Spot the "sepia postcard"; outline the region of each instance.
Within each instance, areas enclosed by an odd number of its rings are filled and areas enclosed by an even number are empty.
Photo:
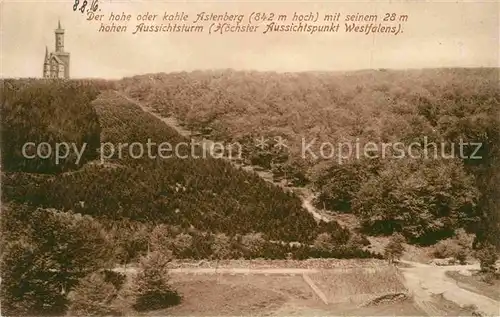
[[[500,316],[500,1],[391,1],[211,0],[207,1],[75,0],[0,0],[0,150],[1,164],[0,315],[9,316]]]

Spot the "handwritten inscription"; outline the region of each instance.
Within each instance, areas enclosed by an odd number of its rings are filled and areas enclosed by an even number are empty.
[[[79,11],[82,13],[86,13],[95,12],[99,10],[98,0],[92,0],[90,3],[86,0],[81,1],[79,0],[75,0],[73,6],[73,11]],[[86,6],[89,5],[88,7]]]

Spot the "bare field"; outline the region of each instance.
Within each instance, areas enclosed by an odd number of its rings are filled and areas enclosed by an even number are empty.
[[[170,263],[174,268],[170,274],[172,286],[180,293],[183,299],[179,305],[162,310],[138,313],[131,309],[129,315],[164,316],[285,316],[429,316],[437,315],[452,316],[470,316],[474,310],[432,294],[437,294],[434,290],[428,294],[424,289],[425,298],[414,293],[414,289],[408,290],[406,278],[402,270],[381,261],[339,260],[324,259],[304,261],[274,261],[264,260],[244,261],[220,261],[218,267],[216,262],[203,261],[197,262],[193,261]],[[435,268],[422,264],[423,268],[412,268],[410,272],[429,275]],[[430,277],[434,281],[439,282],[437,277]],[[129,271],[129,277],[133,276],[133,272]]]
[[[172,279],[172,285],[183,295],[183,300],[180,305],[156,312],[150,315],[172,315],[176,316],[187,315],[206,315],[263,315],[274,312],[290,302],[307,307],[321,306],[321,302],[317,301],[314,294],[300,276],[287,276],[237,275],[220,274],[216,275],[192,275],[176,274]]]
[[[325,305],[314,293],[301,276],[274,275],[270,276],[258,275],[179,275],[172,276],[172,282],[174,286],[185,297],[180,305],[163,310],[147,313],[152,316],[168,315],[177,316],[205,316],[209,315],[226,316],[247,316],[251,315],[268,316],[314,316],[321,315],[326,316],[341,315],[376,315],[380,316],[393,315],[405,315],[412,316],[425,314],[412,303],[411,299],[365,307],[359,307],[355,303],[331,304]],[[340,275],[337,280],[341,280],[344,275]]]

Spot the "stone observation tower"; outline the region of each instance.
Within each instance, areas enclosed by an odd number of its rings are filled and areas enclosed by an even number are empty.
[[[46,47],[44,62],[43,67],[43,78],[69,78],[70,58],[70,53],[64,51],[64,29],[62,29],[60,21],[58,23],[58,27],[55,31],[55,51],[49,54],[48,48]]]

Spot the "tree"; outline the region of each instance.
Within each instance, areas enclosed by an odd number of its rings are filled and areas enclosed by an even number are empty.
[[[175,290],[173,290],[169,282],[168,267],[167,267],[172,258],[170,253],[170,256],[164,252],[151,252],[140,259],[139,272],[136,277],[134,282],[135,286],[134,292],[136,296],[136,301],[134,308],[138,310],[149,310],[160,309],[180,303],[180,297]]]
[[[113,284],[106,281],[103,273],[93,273],[80,280],[78,284],[69,295],[70,300],[69,313],[74,316],[103,316],[116,315],[120,312],[111,304],[117,295],[117,290]]]
[[[63,289],[75,284],[78,279],[86,275],[99,269],[106,268],[111,264],[112,254],[112,250],[103,227],[98,221],[87,215],[74,214],[69,212],[61,212],[54,209],[37,209],[31,216],[32,239],[40,252],[38,255],[43,263],[46,263],[48,269],[56,271],[61,281]]]
[[[24,235],[16,240],[8,242],[2,258],[2,304],[4,311],[19,314],[60,314],[65,311],[67,302],[66,295],[77,282],[81,278],[89,273],[105,267],[111,262],[111,249],[108,243],[106,235],[101,226],[97,221],[89,216],[84,216],[67,212],[62,212],[52,209],[38,209],[27,214],[23,208],[9,208],[6,212],[10,214],[6,217],[9,221],[23,223],[25,227]],[[3,234],[9,236],[9,228],[3,227]]]
[[[36,246],[31,242],[26,239],[14,241],[9,241],[2,250],[1,265],[2,269],[1,273],[2,285],[0,289],[2,302],[2,313],[6,316],[63,315],[66,309],[67,301],[65,294],[61,294],[61,285],[55,277],[53,273],[49,274],[37,258],[37,253]]]
[[[356,196],[360,188],[367,176],[369,171],[368,166],[363,166],[360,162],[356,161],[352,163],[341,164],[334,163],[323,170],[316,172],[315,186],[319,189],[319,194],[318,201],[327,209],[350,213],[352,201]]]
[[[362,184],[354,203],[354,210],[362,219],[364,227],[372,233],[391,234],[395,232],[401,232],[413,242],[425,244],[432,244],[444,237],[451,236],[456,229],[474,224],[479,219],[476,204],[479,193],[474,183],[474,178],[465,172],[462,162],[457,159],[445,159],[417,160],[408,158],[406,159],[390,160],[382,171]]]
[[[395,260],[399,260],[403,254],[403,253],[405,249],[403,243],[405,243],[405,239],[401,234],[397,233],[391,237],[391,238],[390,242],[385,246],[384,251],[385,258],[392,264]]]

